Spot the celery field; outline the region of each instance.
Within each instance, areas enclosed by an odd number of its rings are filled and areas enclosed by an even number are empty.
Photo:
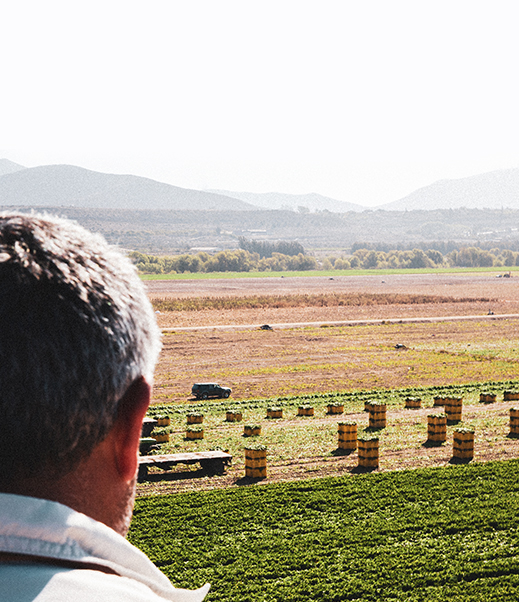
[[[129,539],[146,553],[177,586],[198,587],[209,581],[212,585],[207,601],[247,601],[432,600],[492,601],[515,599],[519,594],[519,460],[352,476],[194,492],[138,499]]]

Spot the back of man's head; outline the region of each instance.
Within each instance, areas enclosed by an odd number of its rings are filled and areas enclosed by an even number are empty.
[[[123,255],[109,247],[102,238],[69,221],[47,216],[0,213],[0,490],[21,479],[26,479],[42,473],[50,476],[68,471],[89,455],[108,433],[117,414],[118,401],[133,381],[142,376],[151,381],[160,346],[160,335],[151,306],[134,268]]]

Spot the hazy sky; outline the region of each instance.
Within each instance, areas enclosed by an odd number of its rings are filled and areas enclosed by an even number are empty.
[[[282,0],[254,2],[245,0],[87,0],[18,0],[5,3],[0,14],[1,89],[0,100],[0,156],[27,166],[66,163],[111,173],[131,173],[186,187],[261,192],[320,193],[342,200],[371,206],[392,201],[439,179],[462,177],[496,169],[519,166],[519,112],[517,2],[495,0]]]

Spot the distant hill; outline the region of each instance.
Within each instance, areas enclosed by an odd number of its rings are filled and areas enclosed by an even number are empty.
[[[342,201],[314,193],[304,194],[298,195],[273,192],[264,193],[237,192],[218,190],[211,190],[210,192],[216,193],[236,198],[264,209],[272,209],[276,210],[285,209],[296,210],[300,207],[306,208],[312,211],[319,210],[326,210],[337,213],[343,213],[353,211],[365,211],[367,207],[352,203]]]
[[[50,165],[14,170],[0,176],[0,205],[47,206],[75,206],[89,208],[108,208],[161,210],[230,210],[243,211],[257,208],[238,199],[219,194],[181,188],[138,176],[106,174],[70,165]],[[7,167],[17,164],[5,160]]]
[[[519,168],[494,171],[460,179],[440,180],[428,186],[421,188],[398,200],[380,206],[375,208],[389,211],[451,209],[463,208],[474,209],[497,209],[506,208],[519,209]]]
[[[18,171],[25,169],[25,167],[7,159],[3,158],[0,161],[0,176]]]
[[[461,179],[441,180],[419,189],[400,199],[377,207],[368,208],[361,205],[342,201],[314,193],[298,195],[273,192],[267,193],[237,192],[218,190],[208,190],[204,191],[182,188],[143,177],[102,173],[70,165],[52,165],[27,168],[6,159],[0,159],[0,205],[44,207],[51,206],[139,210],[206,211],[236,211],[287,210],[298,213],[325,211],[339,214],[354,212],[359,213],[376,210],[389,211],[427,211],[464,208],[469,209],[519,209],[519,168],[494,171]]]

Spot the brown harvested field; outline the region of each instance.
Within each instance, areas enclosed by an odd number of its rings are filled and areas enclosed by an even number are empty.
[[[178,404],[192,403],[189,393],[193,382],[215,381],[233,388],[233,399],[244,400],[323,392],[458,384],[519,379],[519,278],[497,278],[496,274],[477,273],[458,275],[408,275],[323,278],[280,278],[221,280],[147,281],[150,298],[219,297],[327,293],[404,294],[449,297],[450,302],[374,305],[163,312],[158,315],[159,325],[165,329],[163,350],[156,373],[155,402]],[[273,459],[268,481],[350,473],[357,458],[317,453],[292,458],[281,455]],[[500,404],[467,407],[467,417],[474,415],[485,428],[485,446],[479,448],[475,459],[482,460],[515,457],[519,452],[518,441],[504,438],[507,408]],[[444,447],[430,450],[415,442],[408,449],[398,438],[386,443],[381,470],[447,464],[451,450]],[[239,460],[226,476],[164,483],[159,490],[164,492],[196,487],[230,486],[239,481],[242,467]],[[428,409],[412,414],[401,412],[392,417],[397,432],[400,421],[415,420],[418,437]],[[266,443],[284,428],[284,421],[271,425],[262,439]],[[361,324],[326,327],[323,323],[360,320]],[[139,485],[140,494],[159,491],[151,484]],[[174,451],[190,450],[193,444],[181,442],[174,445]],[[323,428],[334,428],[334,417],[323,417]],[[442,318],[474,316],[471,320],[446,320]],[[273,331],[259,330],[260,324],[271,324]],[[441,318],[436,321],[423,321],[424,318]],[[200,449],[209,449],[207,440]]]
[[[391,305],[332,307],[310,307],[251,310],[245,309],[235,310],[188,312],[176,312],[158,315],[161,327],[180,327],[221,325],[336,321],[341,320],[401,318],[428,316],[485,315],[490,309],[496,314],[519,313],[519,276],[510,278],[497,278],[501,273],[448,274],[421,274],[374,276],[338,276],[333,279],[322,277],[276,278],[245,278],[235,279],[146,281],[150,299],[202,297],[230,297],[237,296],[325,294],[341,293],[404,294],[450,297],[454,300],[470,298],[492,300],[475,302],[408,305]]]
[[[347,292],[351,293],[402,294],[451,297],[451,303],[422,303],[402,305],[368,305],[340,307],[313,307],[227,310],[181,311],[158,314],[159,325],[165,329],[164,348],[156,375],[155,401],[187,402],[192,382],[221,381],[233,388],[233,396],[240,399],[327,391],[442,384],[513,378],[519,375],[515,342],[519,337],[519,319],[490,319],[487,312],[493,311],[496,318],[504,314],[519,314],[519,278],[497,278],[493,273],[457,275],[409,275],[324,278],[280,278],[220,280],[147,281],[150,297],[240,296]],[[442,316],[481,316],[481,320],[372,324],[323,328],[321,323],[354,320],[416,319]],[[458,302],[466,298],[493,299],[489,301]],[[273,331],[258,330],[261,324],[271,324]],[[304,327],[279,327],[292,323],[306,323]],[[406,349],[394,350],[397,344],[405,345]]]

